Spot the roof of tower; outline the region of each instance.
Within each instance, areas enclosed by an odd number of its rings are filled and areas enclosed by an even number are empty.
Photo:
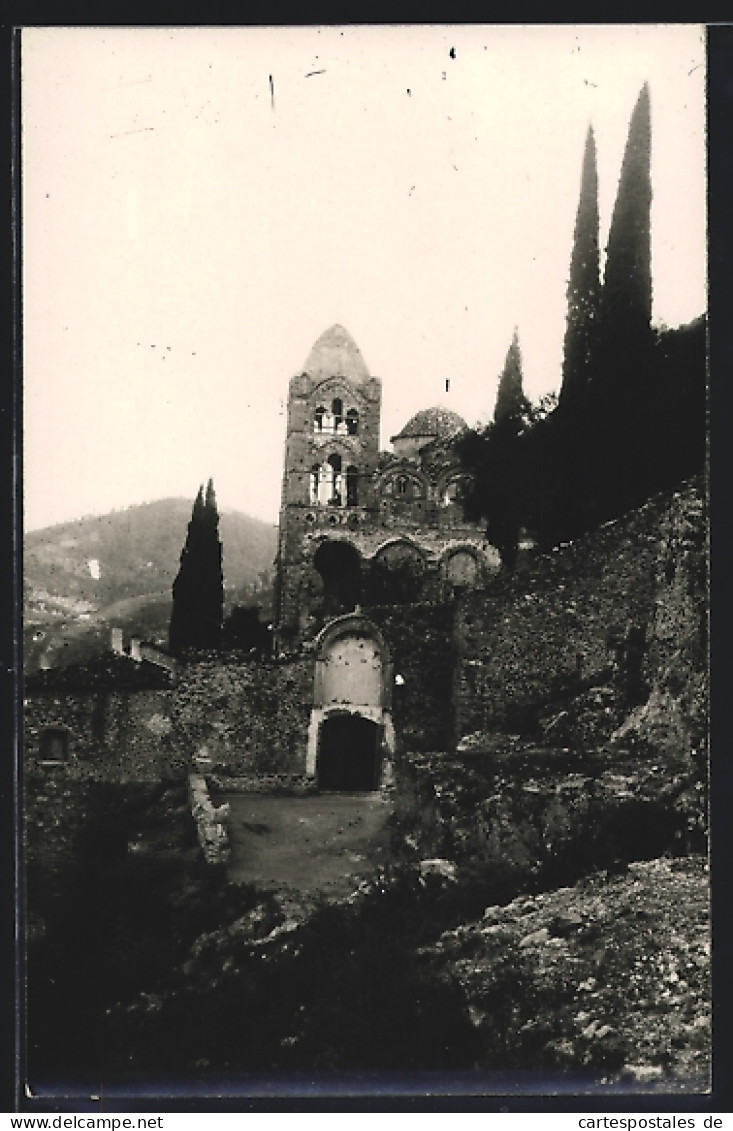
[[[460,415],[453,411],[439,406],[434,406],[418,412],[408,421],[399,433],[391,438],[393,440],[402,438],[419,437],[429,437],[437,439],[447,439],[467,428],[467,423]]]
[[[355,381],[367,381],[371,377],[360,350],[347,330],[338,323],[328,329],[317,339],[310,352],[304,366],[304,372],[313,378],[321,380],[331,377],[342,376]]]

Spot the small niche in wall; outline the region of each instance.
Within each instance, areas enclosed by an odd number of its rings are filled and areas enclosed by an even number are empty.
[[[40,736],[40,760],[45,763],[55,764],[69,762],[69,733],[65,728],[57,727],[49,727],[42,730]]]

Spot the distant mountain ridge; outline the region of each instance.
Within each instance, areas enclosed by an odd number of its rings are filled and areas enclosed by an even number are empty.
[[[24,538],[24,637],[26,670],[33,670],[42,662],[53,664],[86,658],[105,647],[111,626],[162,642],[167,634],[173,580],[177,572],[193,503],[183,498],[167,498],[96,516],[88,516],[27,533]],[[220,515],[226,607],[255,600],[257,592],[269,593],[277,542],[277,526],[229,509]]]

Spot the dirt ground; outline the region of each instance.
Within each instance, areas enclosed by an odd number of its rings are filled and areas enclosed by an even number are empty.
[[[252,883],[282,891],[296,891],[309,895],[320,893],[338,897],[347,895],[386,858],[389,836],[386,824],[392,805],[378,792],[364,793],[335,793],[296,797],[236,793],[216,795],[215,804],[230,803],[228,826],[232,853],[227,873],[231,882]]]

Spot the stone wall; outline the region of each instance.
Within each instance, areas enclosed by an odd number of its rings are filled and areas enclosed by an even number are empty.
[[[391,718],[398,753],[452,750],[464,736],[501,731],[540,738],[546,745],[593,745],[610,742],[647,752],[704,749],[707,714],[707,623],[706,522],[703,485],[694,483],[680,492],[651,500],[646,506],[549,555],[533,557],[513,577],[496,576],[485,589],[466,593],[457,603],[371,607],[364,613],[384,634],[394,675]],[[62,768],[66,778],[118,782],[182,779],[196,755],[232,777],[296,781],[307,772],[308,734],[314,698],[314,651],[263,661],[235,653],[202,655],[181,663],[174,680],[167,671],[120,656],[104,657],[82,669],[40,673],[26,681],[26,764],[30,772],[43,768],[42,735],[55,727],[69,754]]]
[[[43,731],[56,730],[66,734],[68,758],[56,767],[69,779],[102,780],[115,782],[140,781],[156,781],[180,777],[187,763],[186,751],[180,749],[173,734],[168,689],[121,688],[117,691],[103,688],[89,691],[56,689],[28,695],[25,701],[25,764],[28,772],[49,770],[41,751]]]
[[[449,747],[453,731],[453,712],[451,696],[455,655],[452,641],[454,605],[439,605],[374,607],[367,610],[367,615],[382,631],[388,644],[395,678],[392,705],[392,713],[398,753],[403,750],[426,751]]]
[[[539,881],[545,887],[572,882],[593,867],[620,868],[625,862],[671,853],[679,855],[705,851],[707,830],[704,792],[694,760],[683,755],[658,762],[639,758],[625,750],[582,751],[542,748],[506,737],[491,750],[476,753],[411,755],[405,759],[395,795],[396,826],[406,851],[443,858],[469,866],[489,865],[497,876],[504,875],[515,891]]]
[[[182,751],[188,751],[188,756],[209,757],[213,768],[224,767],[228,773],[240,776],[267,774],[301,774],[305,771],[308,728],[313,690],[313,654],[281,661],[266,661],[234,656],[218,657],[213,654],[181,665],[176,684],[171,696],[171,710],[175,740]]]
[[[210,788],[218,794],[231,793],[255,793],[278,794],[285,796],[304,796],[313,794],[319,791],[314,777],[304,774],[276,774],[264,773],[241,776],[228,774],[225,767],[213,772],[207,772],[206,778]]]
[[[657,584],[654,614],[648,635],[645,666],[649,695],[638,705],[612,737],[615,743],[645,754],[668,754],[687,749],[703,763],[706,759],[708,728],[708,593],[706,500],[702,491],[684,491],[674,495],[662,525],[660,554],[657,565]]]
[[[688,582],[677,577],[675,530],[687,529],[686,538],[695,542],[695,568],[704,572],[704,522],[701,486],[693,484],[677,494],[657,497],[638,510],[548,555],[537,555],[512,577],[496,577],[484,591],[469,593],[460,601],[455,628],[457,663],[454,683],[457,737],[494,728],[519,731],[534,725],[537,711],[566,693],[608,683],[619,676],[618,667],[629,655],[629,641],[637,640],[637,694],[641,700],[659,672],[660,664],[675,651],[680,633],[697,632],[705,602],[704,586],[687,605],[679,598],[670,604],[664,630],[657,612],[674,584],[683,589]]]
[[[88,782],[71,778],[60,768],[46,770],[43,774],[29,773],[25,776],[23,798],[24,838],[24,869],[34,866],[41,866],[54,874],[74,858],[77,836],[84,823],[90,786]]]
[[[210,759],[213,771],[220,767],[226,774],[250,780],[257,777],[287,786],[305,772],[309,721],[314,699],[314,653],[308,652],[303,655],[270,661],[210,656],[180,666],[171,704],[175,739],[181,750]],[[453,729],[451,697],[453,674],[452,622],[453,606],[429,606],[374,607],[366,614],[385,635],[395,675],[402,677],[393,690],[392,715],[398,749],[431,750],[449,744]]]
[[[309,726],[314,699],[314,652],[310,650],[294,657],[264,660],[236,654],[202,654],[179,663],[175,680],[157,688],[124,683],[132,668],[99,672],[88,669],[74,673],[43,673],[44,680],[27,688],[25,708],[27,767],[44,771],[42,732],[56,729],[64,736],[69,753],[61,768],[66,777],[117,782],[182,779],[195,757],[206,759],[209,767],[240,779],[270,781],[274,788],[301,789],[299,779],[306,773]],[[453,675],[452,606],[401,606],[370,609],[370,617],[384,633],[399,681],[394,689],[393,720],[399,749],[425,750],[447,745],[452,733],[451,687]]]

